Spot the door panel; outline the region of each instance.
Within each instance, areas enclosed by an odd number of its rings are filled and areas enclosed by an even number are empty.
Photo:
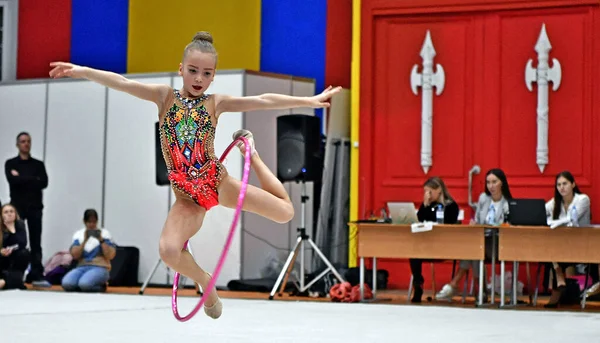
[[[381,207],[388,201],[422,199],[422,182],[432,175],[442,175],[451,188],[466,188],[467,173],[471,165],[471,127],[473,111],[468,104],[473,97],[474,42],[469,36],[473,26],[473,20],[467,16],[454,17],[408,18],[379,18],[375,21],[373,58],[376,62],[374,66],[372,111],[373,117],[373,155],[374,198]],[[411,69],[417,64],[419,74],[423,69],[423,60],[420,54],[428,29],[436,54],[434,61],[434,72],[438,71],[437,64],[441,65],[446,75],[445,87],[440,95],[436,95],[436,88],[433,89],[432,146],[432,166],[426,175],[421,165],[422,88],[418,87],[416,96],[411,89]]]
[[[500,113],[499,136],[497,148],[499,155],[499,163],[511,177],[551,178],[557,173],[568,168],[577,176],[585,176],[583,165],[586,161],[589,166],[589,144],[584,147],[584,140],[592,128],[589,107],[584,99],[590,99],[591,94],[588,79],[591,75],[589,56],[586,52],[585,46],[591,46],[591,31],[585,29],[588,23],[589,12],[565,14],[530,14],[522,12],[518,15],[502,17],[500,21],[499,40],[502,47],[498,67],[500,71]],[[536,165],[537,119],[536,109],[537,105],[538,87],[534,82],[531,93],[527,88],[524,79],[525,65],[528,59],[532,59],[534,69],[538,64],[538,56],[534,50],[541,28],[544,22],[552,47],[549,64],[553,66],[552,58],[557,58],[563,70],[560,88],[556,91],[552,90],[553,83],[549,84],[548,99],[549,104],[548,127],[549,163],[542,174]]]

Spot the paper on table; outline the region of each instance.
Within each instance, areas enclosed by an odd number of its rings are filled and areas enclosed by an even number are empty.
[[[433,229],[433,225],[436,223],[430,222],[425,222],[421,223],[415,223],[411,224],[411,232],[414,233],[430,231]]]

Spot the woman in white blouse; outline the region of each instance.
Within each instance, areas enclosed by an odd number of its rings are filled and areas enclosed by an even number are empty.
[[[574,209],[577,214],[576,222],[578,223],[578,226],[588,226],[590,223],[590,201],[589,197],[581,192],[575,182],[573,175],[568,171],[563,171],[556,176],[556,185],[554,197],[546,203],[546,208],[547,216],[552,220],[559,220],[568,219],[570,224],[574,218],[571,218]]]
[[[582,193],[576,184],[573,175],[568,171],[563,171],[556,176],[555,191],[554,197],[546,203],[546,213],[550,220],[555,221],[565,221],[565,225],[586,226],[590,225],[590,200],[588,196]],[[553,308],[557,307],[566,290],[566,282],[564,272],[568,267],[574,265],[567,263],[560,263],[552,262],[556,273],[557,288],[553,289],[551,297],[548,303],[545,307]]]

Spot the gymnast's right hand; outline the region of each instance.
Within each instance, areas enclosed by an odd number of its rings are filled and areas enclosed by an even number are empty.
[[[49,74],[51,78],[60,78],[64,77],[77,78],[82,78],[85,68],[71,63],[61,62],[51,62],[49,66],[53,67]]]

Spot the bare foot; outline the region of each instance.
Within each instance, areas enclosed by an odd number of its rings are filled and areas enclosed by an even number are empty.
[[[0,280],[0,289],[3,289],[4,288],[6,284],[5,280],[1,279]]]

